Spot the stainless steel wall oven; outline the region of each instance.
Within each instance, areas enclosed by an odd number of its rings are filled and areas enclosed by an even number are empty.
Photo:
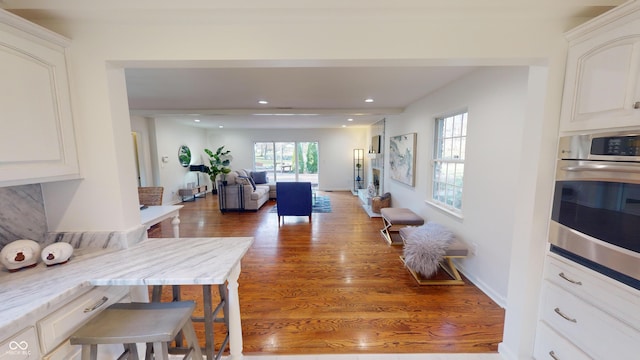
[[[614,133],[595,134],[564,137],[560,139],[549,239],[551,246],[551,251],[581,264],[632,287],[640,290],[640,130]]]

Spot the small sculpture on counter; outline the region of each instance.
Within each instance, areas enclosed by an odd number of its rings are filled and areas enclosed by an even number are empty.
[[[32,240],[25,239],[21,239],[12,242],[3,247],[0,253],[0,261],[10,272],[14,272],[24,268],[36,266],[40,257],[41,247],[38,243]]]
[[[41,253],[41,257],[44,263],[48,266],[59,264],[63,264],[67,262],[73,253],[73,247],[69,243],[61,242],[57,242],[47,246],[43,249]]]

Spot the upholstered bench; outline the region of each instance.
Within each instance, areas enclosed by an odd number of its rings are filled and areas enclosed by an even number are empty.
[[[398,233],[400,228],[408,226],[418,226],[424,224],[424,219],[409,209],[405,208],[382,208],[380,211],[383,222],[383,229],[381,229],[381,234],[390,245],[403,245],[403,242]]]
[[[404,254],[401,258],[413,276],[420,285],[464,285],[464,282],[453,262],[453,258],[463,258],[467,256],[469,251],[467,246],[442,225],[435,223],[430,223],[420,227],[406,227],[399,230],[399,234],[404,243]],[[450,278],[443,278],[436,275],[437,268],[441,268]],[[426,271],[428,276],[424,276]]]

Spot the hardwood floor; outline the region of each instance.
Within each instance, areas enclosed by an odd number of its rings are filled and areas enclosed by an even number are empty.
[[[289,354],[458,353],[496,352],[498,343],[502,341],[504,310],[465,279],[465,286],[419,286],[398,258],[402,248],[388,246],[379,233],[382,222],[380,218],[369,218],[360,205],[358,199],[349,192],[318,192],[331,198],[332,213],[313,213],[312,223],[305,217],[285,217],[285,224],[279,227],[276,213],[268,213],[276,202],[270,201],[257,212],[231,213],[220,214],[216,196],[210,194],[193,202],[182,203],[180,231],[182,237],[223,237],[254,236],[256,241],[243,260],[239,288],[244,345],[244,354],[284,355]],[[172,228],[168,219],[149,231],[149,237],[172,237]],[[182,287],[183,299],[200,299],[200,287]],[[203,344],[201,328],[196,324],[198,334]]]

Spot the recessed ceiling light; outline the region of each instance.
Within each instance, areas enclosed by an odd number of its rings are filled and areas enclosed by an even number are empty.
[[[346,125],[342,125],[343,128],[348,127]]]
[[[258,103],[264,105],[268,104],[268,101],[264,100],[259,100]]]
[[[223,125],[219,125],[219,128],[223,128],[224,126]]]
[[[194,119],[194,122],[199,122],[202,120],[198,119]]]
[[[352,118],[348,118],[347,121],[351,122],[355,119]]]
[[[367,103],[371,103],[374,102],[374,99],[370,98],[369,98],[365,99],[366,104]]]
[[[250,115],[257,116],[317,116],[321,114],[311,113],[254,113]]]

